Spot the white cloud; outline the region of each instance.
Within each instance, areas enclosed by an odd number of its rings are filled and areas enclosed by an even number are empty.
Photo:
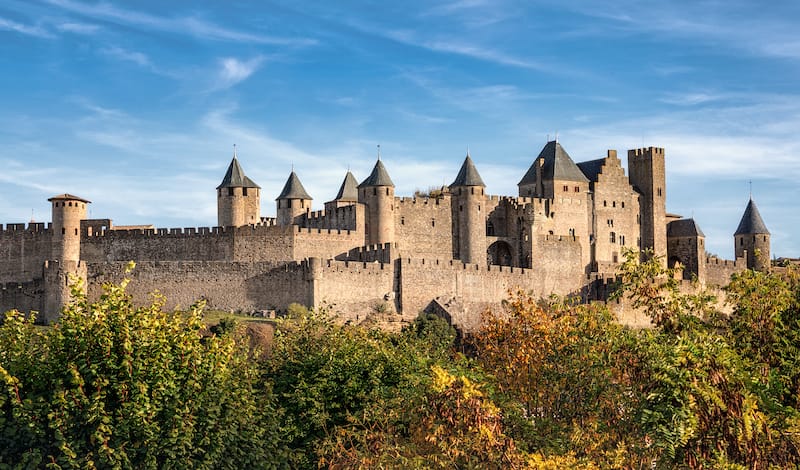
[[[232,86],[247,79],[260,68],[265,59],[262,55],[245,61],[234,58],[224,58],[220,60],[222,68],[219,74],[218,88],[223,88]]]
[[[134,63],[140,66],[148,68],[153,68],[153,64],[146,54],[136,51],[127,50],[117,46],[111,46],[100,50],[101,53],[115,58],[121,60]]]
[[[53,38],[54,36],[48,31],[37,25],[35,26],[23,24],[0,17],[0,30],[6,30],[15,32],[30,36],[41,38]]]
[[[56,27],[59,31],[72,33],[79,34],[89,35],[97,33],[101,28],[100,26],[93,24],[84,23],[76,22],[64,22],[56,25]]]
[[[307,46],[316,44],[316,40],[307,38],[289,38],[252,33],[226,28],[196,17],[184,17],[168,18],[116,7],[107,3],[90,4],[69,0],[48,0],[49,3],[71,12],[93,18],[141,28],[147,30],[153,30],[176,34],[186,34],[199,39],[261,44],[266,44],[292,46]]]

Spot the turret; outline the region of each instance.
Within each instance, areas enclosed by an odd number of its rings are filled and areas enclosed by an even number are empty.
[[[302,218],[310,212],[312,199],[308,194],[294,171],[292,171],[285,184],[280,194],[276,199],[277,203],[277,221],[278,225],[285,226],[302,223]]]
[[[78,261],[80,257],[80,221],[86,219],[87,210],[86,206],[91,201],[69,194],[62,194],[48,199],[52,204],[52,249],[50,259],[61,261]]]
[[[260,222],[260,187],[248,177],[244,173],[238,161],[235,151],[234,155],[222,182],[217,188],[218,214],[218,225],[223,227],[230,226],[236,227]]]
[[[332,211],[339,207],[348,206],[358,202],[358,182],[352,173],[348,170],[335,198],[331,201],[325,203],[325,211]]]
[[[62,194],[48,199],[52,204],[51,245],[51,258],[45,262],[43,270],[44,288],[43,321],[49,324],[57,319],[63,306],[69,302],[70,296],[71,276],[85,280],[87,276],[86,264],[80,261],[80,251],[81,235],[80,226],[81,220],[86,219],[87,205],[91,201],[69,194]]]
[[[667,253],[666,232],[666,202],[665,155],[663,148],[650,147],[628,150],[628,157],[629,181],[640,195],[640,250],[652,249],[656,256],[665,257]]]
[[[746,256],[747,268],[758,271],[768,271],[770,264],[770,233],[767,228],[762,219],[755,203],[751,198],[748,203],[734,236],[735,248],[735,254],[737,258]]]
[[[668,264],[669,268],[674,268],[679,262],[683,269],[683,279],[690,280],[695,276],[702,286],[706,282],[706,263],[705,238],[704,234],[694,219],[672,220],[667,226]]]
[[[365,244],[381,244],[394,242],[395,223],[394,218],[394,185],[381,160],[379,158],[371,173],[358,187],[358,201],[366,206],[366,225],[365,229],[366,235]]]
[[[549,141],[541,151],[518,185],[519,197],[532,197],[553,199],[556,195],[563,196],[563,192],[576,192],[583,195],[588,189],[589,181],[558,141]]]
[[[487,258],[486,249],[486,222],[485,185],[468,153],[455,180],[449,187],[452,198],[452,218],[455,223],[454,232],[454,238],[459,259],[465,263],[477,263],[484,264]]]

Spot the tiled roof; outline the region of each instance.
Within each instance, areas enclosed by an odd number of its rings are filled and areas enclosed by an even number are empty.
[[[749,234],[769,234],[769,232],[761,217],[757,207],[752,198],[749,201],[738,227],[734,235]]]
[[[229,166],[221,184],[216,189],[232,187],[260,188],[258,185],[245,175],[240,165],[236,156],[234,156]]]
[[[468,153],[454,182],[449,187],[468,186],[481,186],[486,187],[474,164],[469,154]]]
[[[292,171],[287,180],[280,194],[276,200],[289,199],[297,199],[312,200],[311,196],[306,191],[299,179],[294,171]]]
[[[563,148],[557,141],[550,141],[544,147],[521,181],[518,183],[519,185],[536,183],[536,167],[538,159],[544,159],[544,164],[542,170],[542,175],[544,180],[561,180],[581,182],[588,182],[587,178]]]
[[[371,173],[358,187],[383,186],[388,186],[395,187],[385,168],[381,160],[378,160],[375,165]]]
[[[667,237],[706,237],[694,219],[690,218],[688,219],[681,219],[670,222],[667,226]]]
[[[58,195],[57,195],[50,198],[47,200],[50,202],[58,200],[68,200],[79,201],[85,203],[91,203],[91,201],[82,198],[77,196],[66,193]]]
[[[600,173],[605,161],[605,157],[600,159],[593,160],[577,163],[578,167],[585,176],[592,182],[597,182],[598,178],[598,174]]]
[[[334,200],[337,201],[356,202],[358,199],[358,194],[357,190],[358,186],[358,182],[350,171],[348,171],[342,184]]]

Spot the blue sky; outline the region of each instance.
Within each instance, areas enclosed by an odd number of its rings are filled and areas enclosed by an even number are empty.
[[[748,199],[750,179],[756,202],[772,234],[773,254],[800,257],[800,138],[800,33],[800,1],[707,1],[528,1],[482,0],[375,2],[337,1],[193,2],[185,1],[93,2],[82,0],[2,1],[0,10],[0,222],[49,221],[47,197],[66,191],[93,200],[91,215],[124,224],[152,223],[164,227],[208,226],[217,223],[215,194],[236,145],[244,171],[264,189],[262,212],[274,215],[274,201],[293,166],[318,208],[334,197],[348,167],[361,181],[374,165],[377,143],[400,196],[453,181],[468,147],[490,194],[516,195],[516,185],[549,136],[556,135],[575,161],[599,158],[611,147],[621,152],[644,145],[666,147],[668,211],[696,218],[707,237],[708,250],[730,259],[733,249],[732,237]]]

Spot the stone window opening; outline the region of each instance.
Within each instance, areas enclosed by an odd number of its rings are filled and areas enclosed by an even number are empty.
[[[234,189],[233,187],[229,187],[228,190],[228,194],[229,196],[233,196],[234,194]]]
[[[569,190],[569,189],[568,185],[564,185],[563,187],[563,191],[566,192],[570,191]]]
[[[65,235],[66,231],[66,230],[63,226],[62,228],[62,235]]]
[[[614,222],[613,219],[607,219],[607,224],[609,227],[613,227],[614,226]]]
[[[434,227],[435,227],[435,218],[432,218],[431,221],[431,226]]]
[[[373,195],[377,195],[377,188],[373,188]]]
[[[488,222],[487,223],[487,229],[486,227],[487,236],[493,236],[495,235],[495,231],[494,224],[490,221]]]
[[[603,206],[606,207],[607,207],[607,202],[605,199],[603,202]]]
[[[662,196],[662,190],[661,188],[657,188],[657,194],[659,197]]]
[[[621,207],[624,208],[625,208],[625,203],[623,200],[621,203]]]
[[[385,190],[386,192],[387,197],[389,194],[389,189],[387,186]]]
[[[620,241],[620,245],[625,246],[625,237],[624,235],[620,235],[619,239]]]
[[[577,186],[574,187],[574,192],[578,193],[579,191],[580,193],[580,188]]]
[[[400,221],[401,225],[404,225],[405,224],[405,220],[404,217],[401,217]]]
[[[247,187],[243,187],[242,191],[242,195],[245,196],[249,195],[248,194],[248,189]]]
[[[614,232],[610,232],[610,243],[616,243],[616,233]]]

